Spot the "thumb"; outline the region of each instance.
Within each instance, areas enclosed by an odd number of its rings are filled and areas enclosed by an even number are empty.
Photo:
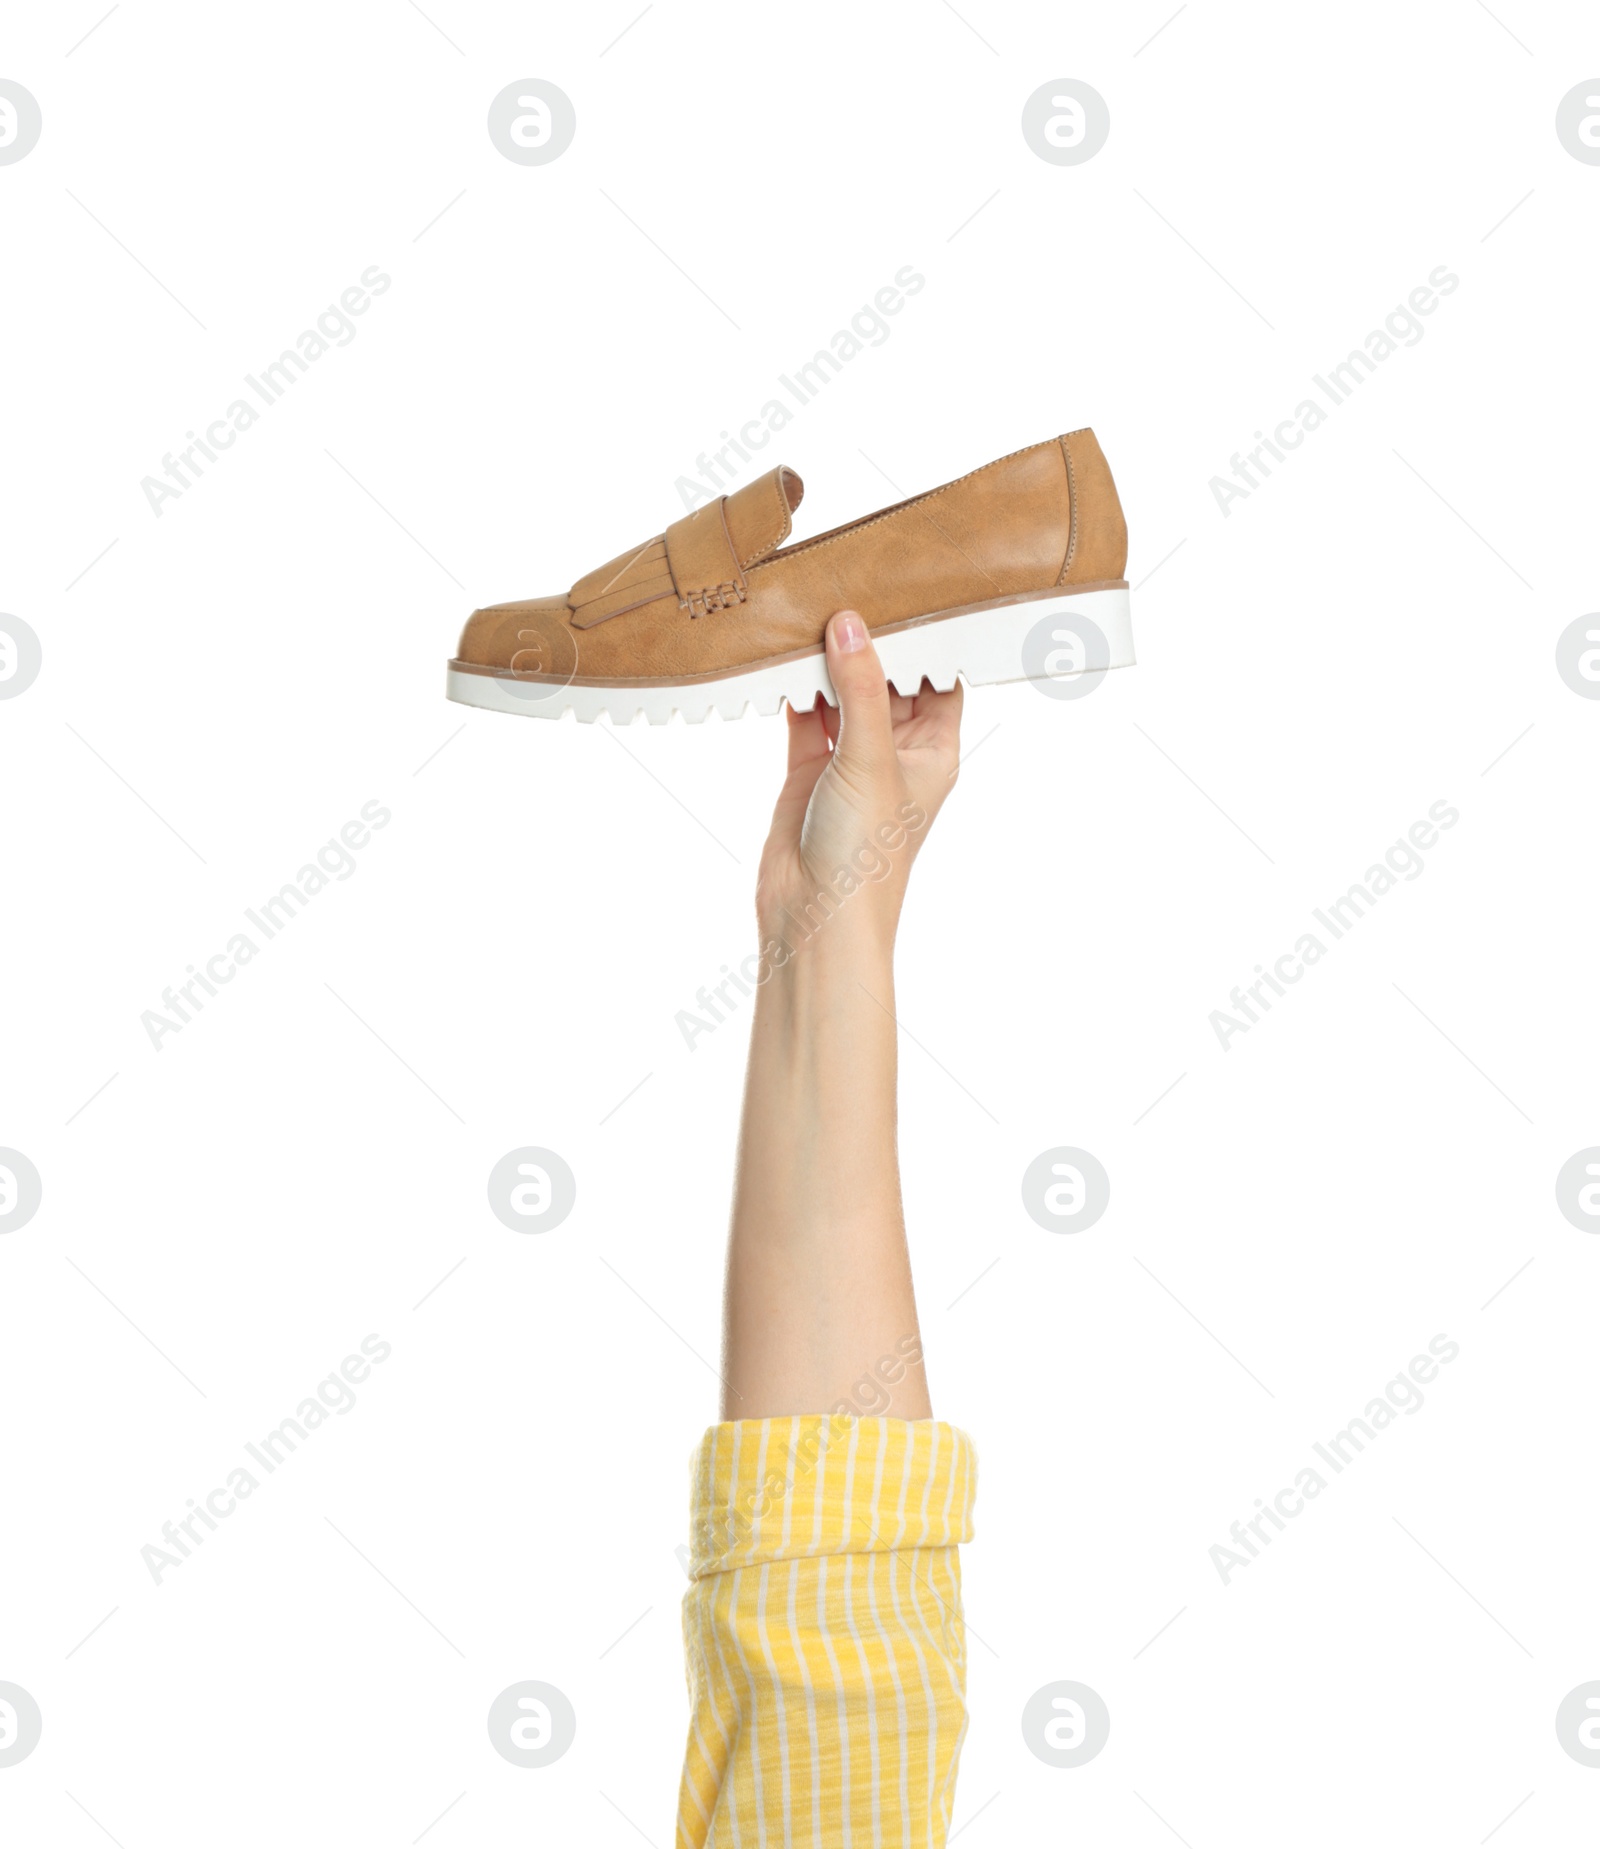
[[[837,750],[843,769],[853,769],[870,776],[895,760],[889,691],[882,667],[863,618],[856,611],[844,610],[831,617],[825,633],[827,666],[839,700],[840,728]]]

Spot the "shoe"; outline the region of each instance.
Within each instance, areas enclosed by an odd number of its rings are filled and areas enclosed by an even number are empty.
[[[796,473],[782,465],[579,579],[567,594],[494,605],[472,614],[448,671],[447,697],[460,703],[512,713],[630,723],[642,710],[650,723],[704,720],[712,709],[732,720],[752,704],[764,715],[835,700],[823,652],[824,624],[837,609],[853,608],[865,618],[889,679],[900,692],[1005,682],[1073,680],[1134,661],[1125,579],[1126,526],[1111,474],[1092,430],[1083,429],[1016,451],[947,485],[785,548],[804,487]]]

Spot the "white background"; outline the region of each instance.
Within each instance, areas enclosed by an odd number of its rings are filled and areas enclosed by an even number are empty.
[[[43,1743],[0,1777],[0,1833],[20,1845],[334,1844],[669,1843],[686,1712],[677,1626],[690,1447],[715,1409],[720,1273],[744,1022],[685,1047],[673,1015],[752,946],[752,876],[784,748],[774,721],[615,732],[448,708],[442,667],[475,603],[555,591],[683,511],[672,484],[908,263],[927,286],[764,454],[806,478],[805,535],[1084,423],[1104,442],[1129,518],[1139,666],[1070,704],[1019,685],[968,695],[968,767],[917,869],[901,949],[903,1170],[935,1407],[979,1442],[978,1540],[965,1552],[972,1719],[956,1813],[964,1844],[1482,1842],[1553,1845],[1593,1835],[1600,1779],[1559,1749],[1556,1703],[1600,1671],[1594,1452],[1599,1245],[1556,1211],[1557,1168],[1596,1141],[1593,786],[1600,712],[1556,676],[1556,636],[1594,608],[1597,170],[1558,144],[1556,102],[1600,67],[1593,17],[1576,4],[1186,5],[1117,8],[940,4],[529,9],[470,0],[224,8],[127,0],[102,21],[94,1],[13,12],[0,70],[39,98],[44,136],[0,181],[5,369],[0,602],[42,638],[41,678],[0,710],[5,942],[0,1139],[37,1163],[45,1204],[0,1244],[4,1518],[0,1673],[39,1701]],[[139,482],[375,263],[393,287],[203,479],[155,517]],[[1226,1587],[1207,1555],[1441,1331],[1462,1349],[1427,1395]],[[1271,479],[1223,517],[1207,484],[1442,263],[1461,287]],[[139,1556],[372,1331],[394,1347],[359,1395],[157,1587]],[[1225,1053],[1207,1019],[1440,799],[1461,818],[1400,887]],[[200,1016],[153,1051],[141,1018],[372,798],[393,822]],[[523,1143],[559,1150],[578,1176],[577,1210],[546,1236],[508,1233],[486,1207],[489,1167]],[[1110,1211],[1079,1237],[1041,1232],[1021,1208],[1022,1169],[1056,1143],[1092,1149],[1112,1175]],[[565,1689],[579,1714],[575,1748],[541,1772],[498,1758],[483,1724],[494,1694],[527,1677]],[[1082,1770],[1044,1767],[1018,1730],[1027,1696],[1058,1678],[1089,1682],[1111,1709],[1110,1745]],[[579,129],[554,165],[515,167],[487,139],[489,99],[529,75],[567,91]],[[1047,166],[1022,141],[1023,101],[1065,75],[1108,99],[1111,139],[1086,166]]]

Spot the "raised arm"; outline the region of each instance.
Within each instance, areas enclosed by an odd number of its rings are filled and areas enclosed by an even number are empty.
[[[908,698],[890,693],[861,617],[844,611],[828,625],[826,655],[841,707],[789,715],[788,771],[761,863],[757,895],[763,974],[755,1004],[727,1266],[723,1418],[730,1420],[838,1409],[930,1416],[897,1172],[893,945],[911,863],[955,781],[962,690]]]
[[[901,1206],[895,1140],[896,1050],[891,952],[910,865],[955,777],[961,693],[891,696],[860,618],[846,611],[829,623],[826,659],[841,707],[790,716],[788,772],[761,865],[757,902],[762,944],[727,1267],[723,1420],[706,1431],[693,1459],[691,1585],[683,1609],[691,1713],[677,1823],[678,1848],[802,1841],[819,1849],[884,1842],[945,1845],[966,1718],[958,1543],[970,1539],[974,1470],[970,1440],[930,1417]]]

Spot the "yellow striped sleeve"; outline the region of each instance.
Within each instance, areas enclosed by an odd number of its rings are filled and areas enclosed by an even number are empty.
[[[709,1429],[692,1458],[691,1584],[682,1609],[691,1716],[677,1823],[678,1849],[742,1849],[803,1843],[814,1849],[898,1845],[943,1849],[965,1727],[965,1638],[961,1615],[958,1544],[971,1538],[976,1455],[967,1435],[941,1421],[809,1415],[719,1424]]]

